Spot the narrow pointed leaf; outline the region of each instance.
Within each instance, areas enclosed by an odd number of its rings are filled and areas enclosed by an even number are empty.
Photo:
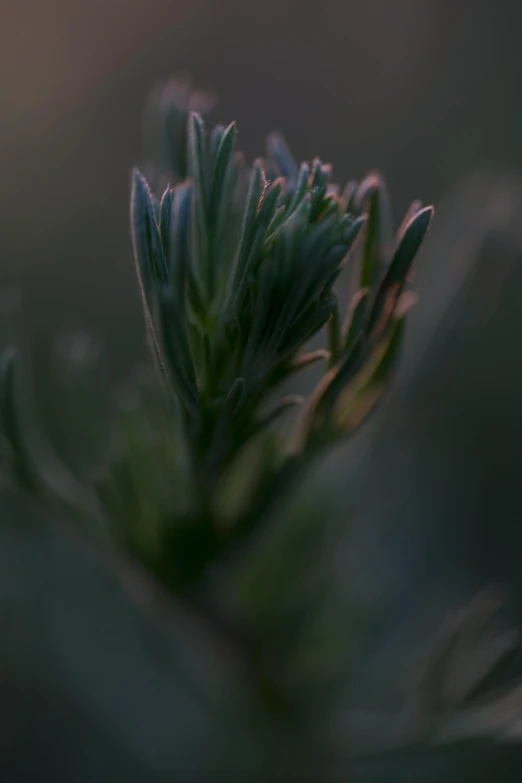
[[[209,213],[210,217],[213,225],[219,210],[220,202],[224,189],[227,170],[234,152],[235,145],[237,134],[236,123],[232,123],[224,132],[216,151],[212,175],[212,184],[209,207]]]
[[[172,207],[173,199],[172,190],[169,186],[164,193],[160,205],[159,230],[165,259],[169,259],[169,248],[171,233],[171,225]]]
[[[148,302],[152,291],[152,286],[157,283],[165,283],[168,279],[167,267],[151,194],[148,186],[145,180],[139,172],[135,169],[133,176],[131,203],[131,226],[134,252],[136,267],[144,298],[144,302]]]
[[[303,163],[300,168],[293,197],[288,208],[288,215],[291,215],[297,208],[303,199],[307,190],[308,183],[310,175],[310,168],[307,163]]]
[[[283,136],[278,133],[271,133],[267,140],[267,147],[269,156],[273,158],[277,165],[282,175],[291,183],[296,183],[298,175],[298,167]]]
[[[358,196],[360,200],[360,211],[367,215],[362,251],[360,282],[360,288],[371,288],[380,277],[385,262],[392,252],[393,236],[393,224],[390,205],[386,187],[380,178],[375,175],[371,175],[361,184]]]
[[[388,269],[385,274],[375,301],[373,305],[368,325],[372,329],[379,319],[384,307],[388,293],[392,287],[396,286],[396,299],[400,295],[416,255],[428,230],[433,214],[433,207],[426,207],[416,214],[407,225],[396,249]]]
[[[181,318],[186,308],[186,290],[187,270],[191,262],[190,253],[190,237],[191,215],[193,200],[192,188],[190,184],[185,183],[176,187],[173,192],[171,227],[171,233],[169,245],[169,267],[173,290]]]
[[[192,245],[193,269],[196,276],[207,300],[211,297],[213,289],[213,265],[209,263],[208,252],[208,235],[207,216],[209,193],[207,162],[203,121],[199,115],[191,112],[188,128],[188,162],[189,174],[193,182],[193,194]]]
[[[245,284],[245,267],[252,256],[250,245],[258,208],[264,189],[265,181],[262,161],[256,160],[251,175],[249,188],[243,221],[241,236],[236,257],[231,275],[231,284],[229,296],[230,305],[234,307],[237,301],[237,297]]]
[[[353,296],[348,310],[343,328],[343,333],[344,351],[348,350],[354,343],[358,336],[362,334],[365,323],[365,315],[367,308],[367,304],[369,297],[369,289],[360,289]]]

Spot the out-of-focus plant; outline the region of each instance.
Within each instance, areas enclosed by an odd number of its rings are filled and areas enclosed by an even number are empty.
[[[0,441],[3,472],[11,484],[74,521],[100,549],[138,567],[203,624],[217,648],[225,647],[238,660],[254,713],[270,719],[288,737],[307,744],[306,758],[322,769],[322,753],[380,752],[415,741],[450,740],[460,706],[507,646],[500,642],[482,655],[465,625],[446,640],[422,681],[414,707],[400,721],[384,717],[387,742],[380,737],[382,726],[369,722],[369,738],[357,737],[366,724],[360,714],[332,751],[326,729],[340,684],[349,680],[349,657],[361,625],[358,609],[347,601],[330,602],[328,580],[314,570],[331,544],[327,505],[312,492],[293,503],[315,466],[334,447],[358,431],[387,390],[398,364],[407,313],[415,298],[408,288],[412,267],[434,212],[415,201],[396,229],[384,181],[376,173],[342,188],[332,180],[332,168],[317,158],[298,166],[280,134],[269,135],[266,156],[247,166],[236,148],[237,127],[218,125],[208,134],[201,113],[212,106],[208,96],[193,93],[187,83],[170,83],[153,93],[146,120],[152,150],[148,178],[160,189],[155,193],[137,169],[132,176],[131,231],[153,371],[141,372],[118,407],[109,455],[88,467],[82,459],[65,466],[39,431],[19,376],[16,350],[5,349],[0,366]],[[320,377],[307,398],[288,393],[296,374],[312,368]],[[78,413],[96,428],[96,411],[82,398]],[[480,655],[479,672],[461,671],[463,657]],[[347,275],[348,300],[340,299],[336,283],[341,274]]]

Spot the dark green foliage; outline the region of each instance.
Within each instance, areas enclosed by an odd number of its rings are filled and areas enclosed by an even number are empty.
[[[282,720],[285,726],[318,726],[348,679],[364,611],[353,599],[331,600],[332,585],[319,574],[330,533],[327,502],[306,485],[312,464],[361,427],[388,388],[398,366],[407,313],[415,298],[408,288],[410,274],[434,210],[415,201],[396,232],[386,187],[376,173],[340,188],[332,179],[332,169],[318,158],[298,166],[280,134],[269,136],[266,155],[247,169],[237,148],[237,126],[217,126],[208,134],[202,116],[190,109],[210,105],[185,84],[164,87],[155,94],[148,127],[156,152],[148,180],[137,170],[133,172],[130,217],[133,249],[153,367],[133,381],[132,394],[118,404],[109,453],[89,474],[78,477],[60,462],[44,438],[35,449],[33,424],[19,391],[14,352],[6,349],[0,367],[0,453],[3,470],[13,484],[91,523],[89,530],[96,542],[130,559],[207,625],[215,638],[239,659],[249,685],[254,714]],[[440,712],[453,659],[446,646],[418,688],[426,711]],[[291,393],[295,374],[312,367],[323,369],[308,399]],[[349,291],[340,298],[337,280],[346,273]],[[470,692],[480,680],[480,671],[471,681]],[[464,699],[454,698],[451,707],[459,708]]]
[[[208,135],[201,116],[190,111],[191,95],[186,87],[157,93],[156,131],[172,136],[175,149],[155,162],[154,181],[171,180],[162,193],[153,194],[143,175],[135,170],[132,179],[131,214],[132,241],[150,348],[160,383],[151,378],[140,383],[141,402],[120,414],[110,458],[90,490],[103,535],[108,530],[114,542],[177,594],[202,593],[209,567],[225,564],[262,531],[269,514],[292,492],[319,454],[359,426],[384,392],[396,366],[406,308],[402,288],[428,225],[432,209],[417,210],[397,240],[393,237],[391,213],[384,183],[375,175],[342,191],[332,180],[332,169],[317,158],[298,167],[280,135],[269,136],[266,155],[247,170],[236,147],[236,125],[218,126]],[[3,433],[13,476],[36,492],[48,486],[20,431],[10,354],[5,355],[2,391]],[[284,391],[297,371],[321,362],[325,374],[308,400]],[[346,268],[352,280],[351,306],[345,315],[334,284]],[[324,331],[329,347],[310,351],[308,343]]]
[[[265,496],[287,471],[287,463],[305,465],[318,448],[333,442],[360,424],[385,389],[398,357],[405,309],[403,291],[414,257],[426,232],[432,209],[418,209],[396,241],[393,236],[391,214],[384,183],[374,174],[343,196],[331,179],[331,168],[317,159],[297,167],[281,136],[269,137],[267,160],[257,160],[250,171],[238,176],[242,160],[236,150],[236,127],[217,127],[208,138],[200,115],[188,114],[186,167],[190,177],[166,189],[158,203],[140,173],[133,174],[131,217],[134,249],[150,339],[162,374],[167,404],[171,409],[173,437],[179,439],[190,465],[189,478],[196,526],[207,528],[199,566],[227,554],[227,538],[241,528],[241,520],[227,522],[225,534],[214,499],[221,477],[241,451],[292,406],[301,404],[300,398],[277,398],[277,387],[308,362],[305,346],[328,324],[329,350],[316,355],[325,358],[326,375],[304,408],[287,445],[276,437],[275,455],[255,478]],[[334,284],[346,266],[356,281],[352,316],[343,326]],[[242,510],[250,531],[256,526],[255,504]],[[359,270],[353,270],[355,256],[351,251],[360,239]],[[180,547],[176,533],[165,534]]]

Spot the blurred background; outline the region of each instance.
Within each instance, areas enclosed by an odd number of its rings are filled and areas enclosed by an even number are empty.
[[[185,74],[220,97],[213,115],[219,121],[237,120],[241,145],[249,159],[262,153],[267,132],[282,130],[299,160],[317,155],[333,163],[337,181],[361,177],[370,169],[379,169],[387,179],[398,219],[413,198],[440,205],[419,274],[420,303],[410,325],[411,339],[402,380],[375,428],[371,445],[337,457],[331,477],[358,489],[345,502],[362,530],[381,531],[361,538],[368,570],[381,573],[388,604],[381,640],[391,638],[430,596],[431,605],[451,605],[493,580],[507,587],[511,619],[522,628],[522,540],[519,485],[522,462],[522,366],[519,317],[522,306],[522,203],[518,182],[522,181],[521,4],[519,0],[334,0],[322,5],[302,0],[190,0],[90,0],[3,0],[0,34],[0,93],[2,97],[0,216],[1,255],[0,280],[7,310],[14,289],[22,300],[15,322],[31,352],[42,414],[60,437],[61,403],[51,391],[54,343],[68,330],[87,329],[103,346],[102,363],[116,385],[144,355],[142,321],[132,262],[128,218],[130,168],[144,161],[142,114],[149,87],[172,74]],[[31,524],[33,515],[7,497],[0,508],[0,619],[4,627],[0,647],[0,779],[8,781],[169,781],[206,735],[205,722],[172,681],[169,664],[173,643],[157,631],[103,570],[50,527]],[[502,749],[477,762],[452,758],[448,763],[460,779],[518,778],[522,757],[516,749]],[[465,271],[472,268],[481,252],[492,276],[482,276],[466,310],[451,311],[450,332],[439,326]],[[480,232],[490,224],[508,235],[483,249]],[[392,768],[382,779],[411,779],[412,767]],[[422,772],[426,779],[441,780],[438,761]],[[371,458],[372,472],[359,469]]]

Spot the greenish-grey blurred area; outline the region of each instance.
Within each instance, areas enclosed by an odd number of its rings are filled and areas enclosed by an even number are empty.
[[[113,384],[118,384],[145,355],[142,315],[132,264],[128,212],[130,170],[144,161],[142,111],[149,88],[160,79],[183,72],[220,97],[212,116],[221,121],[238,120],[240,144],[250,158],[262,153],[267,132],[282,130],[299,160],[318,155],[333,163],[337,181],[361,177],[371,168],[385,173],[399,218],[413,197],[439,206],[418,279],[420,300],[412,319],[404,369],[392,398],[350,449],[334,455],[322,480],[339,489],[339,515],[347,515],[357,543],[345,561],[361,571],[360,588],[380,606],[373,636],[378,654],[361,679],[371,691],[389,683],[409,628],[435,623],[441,612],[490,581],[506,585],[511,619],[522,627],[520,497],[522,368],[520,313],[522,302],[522,97],[521,0],[332,0],[324,5],[302,0],[146,0],[4,0],[0,30],[0,161],[0,281],[8,311],[12,288],[21,294],[21,306],[3,319],[6,336],[15,335],[31,352],[39,406],[58,444],[67,440],[59,421],[71,426],[70,412],[51,390],[56,368],[52,345],[67,330],[87,329],[103,346],[102,361]],[[134,783],[190,779],[219,780],[220,768],[245,781],[252,766],[263,764],[250,745],[254,732],[215,710],[220,698],[204,678],[204,697],[187,673],[191,631],[181,618],[167,634],[104,568],[35,510],[8,495],[1,497],[0,562],[0,780]],[[398,759],[356,771],[361,780],[519,780],[522,755],[514,746]],[[486,271],[469,294],[448,305],[480,255]],[[206,677],[212,684],[212,654],[198,637]],[[491,234],[484,246],[480,237],[491,221]],[[221,672],[214,677],[222,689],[228,675]]]

